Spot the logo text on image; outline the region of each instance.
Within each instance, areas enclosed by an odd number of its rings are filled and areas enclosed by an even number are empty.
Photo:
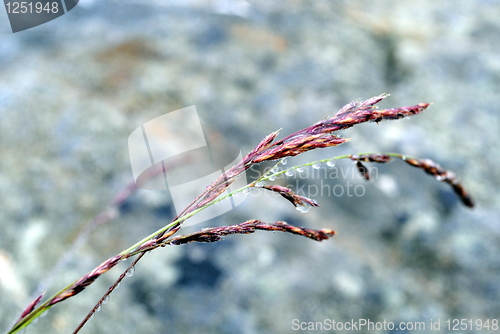
[[[195,106],[189,107],[170,112],[147,122],[133,131],[128,139],[129,155],[134,179],[139,188],[145,189],[170,192],[175,209],[178,214],[211,183],[242,158],[241,152],[230,162],[222,167],[216,167],[212,161],[212,153],[208,144]],[[190,226],[218,216],[233,209],[244,201],[246,194],[240,194],[203,210],[185,221],[184,226]],[[246,174],[244,174],[227,188],[226,193],[239,189],[247,184]]]
[[[78,4],[79,0],[28,0],[22,1],[8,0],[4,0],[4,4],[12,31],[14,33],[35,27],[55,19],[65,14],[74,8]]]

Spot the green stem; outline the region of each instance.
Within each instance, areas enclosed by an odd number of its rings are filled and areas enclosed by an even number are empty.
[[[273,169],[281,164],[281,161],[279,162],[272,168],[266,173],[257,180],[247,186],[248,187],[254,187],[257,182],[269,180],[270,178],[278,176],[284,174],[289,171],[295,170],[301,168],[311,166],[317,164],[324,163],[333,160],[348,159],[353,155],[351,154],[348,155],[343,155],[330,158],[323,159],[317,160],[299,165],[284,169],[274,173],[270,173]],[[407,158],[411,158],[410,156],[398,154],[399,153],[382,153],[369,152],[365,153],[360,153],[356,155],[365,155],[380,154],[405,160]]]
[[[268,180],[273,177],[281,175],[288,171],[295,170],[299,168],[311,166],[315,164],[327,162],[333,160],[337,160],[350,158],[351,155],[343,155],[335,157],[317,160],[278,171],[279,172],[271,173],[273,169],[282,164],[281,160],[272,167],[269,171],[255,181],[228,194],[218,197],[205,205],[174,221],[149,235],[127,249],[118,254],[122,256],[128,255],[131,256],[140,252],[137,248],[173,227],[177,225],[201,211],[234,195],[243,191],[248,188],[253,187],[259,182]],[[394,157],[401,158],[404,156],[396,153],[383,153],[383,154]],[[361,153],[357,155],[363,155],[376,154],[372,152],[373,153]]]

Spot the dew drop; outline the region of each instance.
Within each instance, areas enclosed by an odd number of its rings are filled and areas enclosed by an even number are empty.
[[[301,173],[302,171],[303,173],[304,169],[305,168],[300,167],[296,168],[297,172]]]
[[[135,272],[135,269],[136,268],[132,267],[128,269],[125,275],[128,277],[129,277],[133,276]]]
[[[281,163],[282,165],[286,165],[288,161],[287,162],[287,158],[283,158],[282,160],[281,158]]]
[[[446,176],[447,175],[436,175],[436,179],[439,181],[441,181],[445,180]]]
[[[102,304],[98,305],[98,306],[95,311],[95,312],[99,312],[101,310]]]
[[[335,165],[335,160],[333,159],[330,160],[326,162],[328,163],[326,163],[328,167],[334,167]]]
[[[273,167],[269,172],[270,174],[274,174],[274,173],[278,172],[278,168],[277,167]]]
[[[285,173],[285,175],[289,177],[292,176],[293,176],[293,171],[291,170],[287,170]]]
[[[251,191],[251,189],[249,188],[247,188],[243,190],[244,195],[245,194],[249,194]]]
[[[231,195],[234,197],[238,197],[239,195],[239,193],[235,193]]]
[[[109,302],[110,296],[111,295],[108,295],[103,299],[102,304],[107,304]]]
[[[308,205],[298,205],[296,208],[296,210],[302,213],[306,213],[310,210],[310,206]]]
[[[256,187],[261,187],[265,186],[265,182],[264,181],[260,181],[256,183],[255,186]]]
[[[276,175],[273,175],[269,177],[269,181],[275,181],[276,179]]]
[[[312,166],[313,169],[320,169],[321,166],[320,163],[314,163]]]

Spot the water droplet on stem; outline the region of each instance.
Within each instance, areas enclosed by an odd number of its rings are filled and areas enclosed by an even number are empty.
[[[447,175],[436,175],[435,177],[438,181],[442,181],[445,180],[446,176]]]
[[[298,205],[296,208],[296,210],[302,213],[306,213],[309,212],[310,208],[310,206],[308,205]]]
[[[128,269],[125,275],[125,276],[130,277],[134,275],[135,271],[135,267],[132,267]]]

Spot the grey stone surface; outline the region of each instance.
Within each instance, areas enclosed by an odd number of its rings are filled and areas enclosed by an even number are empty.
[[[428,157],[457,172],[475,198],[478,206],[471,211],[459,205],[447,186],[400,162],[379,167],[376,179],[368,184],[360,180],[310,177],[300,182],[311,190],[349,183],[363,187],[363,196],[315,196],[321,207],[302,215],[286,202],[254,193],[239,208],[211,221],[210,225],[232,224],[255,218],[267,221],[284,220],[307,227],[336,229],[338,235],[322,244],[277,232],[228,237],[224,242],[163,248],[147,255],[82,332],[91,333],[292,333],[292,320],[320,322],[325,319],[387,321],[440,321],[443,334],[446,319],[500,319],[499,194],[498,152],[500,71],[500,1],[251,1],[192,1],[181,2],[83,1],[69,13],[52,22],[24,32],[0,34],[0,203],[0,330],[6,330],[41,287],[51,294],[163,225],[174,216],[168,195],[139,190],[122,206],[118,217],[95,230],[79,247],[72,246],[79,233],[132,178],[126,142],[130,133],[140,125],[164,113],[195,104],[211,144],[220,147],[238,147],[245,153],[269,133],[280,128],[285,135],[335,113],[343,104],[387,92],[392,94],[380,106],[389,107],[435,102],[425,114],[393,122],[361,125],[342,133],[353,140],[346,145],[290,160],[289,164],[342,154],[372,151],[395,151],[419,157]],[[28,333],[70,333],[125,266],[106,274],[80,295],[54,307]],[[55,264],[72,249],[65,264],[53,272]],[[353,169],[347,160],[336,164],[345,170]],[[277,182],[294,183],[294,178]]]

